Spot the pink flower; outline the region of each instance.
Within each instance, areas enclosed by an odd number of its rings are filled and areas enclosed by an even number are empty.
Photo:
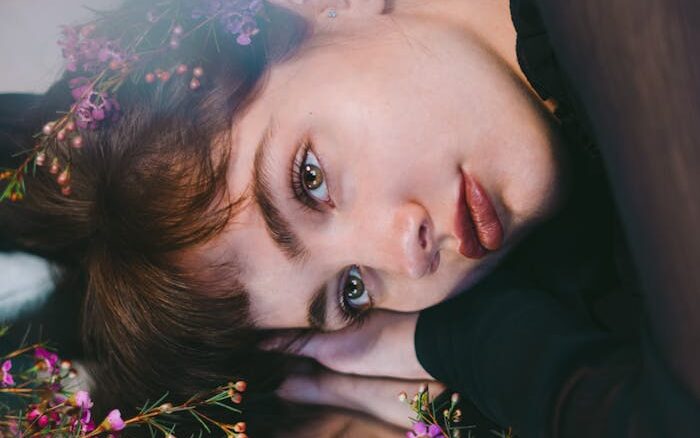
[[[30,410],[26,415],[28,421],[32,422],[34,421],[42,415],[42,414],[38,409],[34,408],[35,409]]]
[[[429,426],[423,422],[418,422],[414,424],[413,432],[407,432],[407,438],[445,438],[439,426],[433,424]]]
[[[12,376],[9,372],[12,367],[12,364],[10,360],[6,360],[0,368],[0,385],[4,387],[12,386],[15,384],[14,380]]]
[[[87,411],[82,411],[80,418],[74,417],[70,420],[70,431],[73,432],[80,430],[81,432],[88,433],[95,429],[94,421],[92,420],[90,410],[85,410]]]
[[[41,415],[38,420],[37,423],[39,427],[43,429],[44,428],[48,425],[50,421],[49,419],[50,418],[45,415]]]
[[[125,428],[126,425],[124,421],[122,420],[120,411],[117,409],[113,409],[107,416],[103,421],[101,425],[106,431],[120,431]]]
[[[91,400],[89,393],[86,391],[81,390],[72,395],[68,400],[69,403],[74,406],[79,408],[83,411],[87,411],[93,406],[93,402]]]
[[[52,353],[45,349],[41,347],[37,347],[34,352],[36,358],[40,360],[40,364],[41,362],[49,372],[53,372],[56,368],[58,361],[58,356],[54,353]]]

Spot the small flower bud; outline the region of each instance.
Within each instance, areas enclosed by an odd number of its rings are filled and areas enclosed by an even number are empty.
[[[27,420],[31,422],[38,418],[41,414],[41,413],[38,409],[34,408],[35,409],[30,410],[26,415]]]
[[[458,403],[460,398],[458,393],[453,393],[451,397],[451,403],[454,405]]]
[[[425,393],[427,389],[427,385],[426,384],[422,384],[419,386],[418,393],[421,394]]]
[[[71,192],[71,187],[67,185],[61,188],[61,192],[63,196],[70,196]],[[69,373],[69,377],[71,378],[75,378],[77,374],[73,370]]]
[[[167,82],[170,78],[170,73],[166,71],[163,71],[158,74],[158,78],[163,82]]]
[[[178,49],[180,45],[180,42],[178,38],[174,37],[172,38],[171,38],[169,42],[169,46],[173,49]]]
[[[57,134],[56,138],[57,138],[58,141],[64,141],[66,137],[66,131],[65,129],[61,129]]]
[[[58,173],[60,169],[58,158],[54,157],[51,163],[49,171],[52,174],[58,174]]]
[[[70,370],[70,369],[72,366],[72,364],[70,360],[62,360],[60,364],[60,366],[61,370],[66,371]]]
[[[109,64],[109,68],[112,70],[117,70],[121,68],[122,64],[117,60],[111,60]]]
[[[76,126],[74,121],[69,121],[66,125],[65,129],[70,132],[71,132],[75,131],[76,127]]]
[[[71,146],[76,149],[78,149],[82,148],[83,144],[83,138],[79,135],[74,137],[73,137],[71,141]]]
[[[193,77],[189,84],[189,88],[192,90],[197,90],[200,86],[201,84],[199,80]]]
[[[41,415],[37,421],[38,426],[43,429],[44,428],[49,424],[49,420],[48,416],[45,415]]]
[[[169,402],[161,405],[159,408],[160,411],[168,414],[172,412],[173,407],[172,403],[170,403]]]
[[[52,132],[55,125],[55,122],[50,122],[46,124],[45,124],[43,128],[42,129],[43,134],[48,135],[50,135]]]
[[[230,395],[230,397],[231,401],[235,404],[240,404],[242,401],[242,395],[238,393],[234,393]]]
[[[68,186],[62,188],[62,194],[64,194],[64,196],[69,196],[71,192],[70,187]],[[77,376],[77,372],[75,369],[71,369],[68,374],[68,377],[72,379],[76,378]],[[64,192],[65,190],[65,194]]]
[[[241,433],[237,435],[236,438],[248,438],[248,437],[245,433]]]
[[[176,25],[173,29],[172,31],[173,35],[181,36],[183,33],[183,29],[181,25]]]
[[[35,164],[38,166],[42,166],[45,164],[46,156],[45,152],[42,151],[42,152],[37,153],[36,157],[35,158]]]
[[[246,431],[246,423],[244,422],[238,422],[233,426],[233,430],[237,433],[242,433]]]
[[[156,78],[154,73],[150,72],[145,75],[145,81],[148,83],[152,83],[154,82]]]
[[[398,398],[400,402],[404,402],[406,401],[408,397],[406,393],[405,392],[401,392],[400,394],[399,392]]]
[[[199,78],[201,78],[204,74],[204,69],[200,66],[198,66],[193,69],[193,73],[194,77]]]
[[[183,74],[187,73],[188,69],[189,69],[187,65],[185,64],[179,64],[176,69],[176,73],[179,75],[183,75]]]
[[[234,385],[234,389],[239,392],[245,392],[247,388],[247,384],[245,381],[239,380],[240,381],[236,381]]]

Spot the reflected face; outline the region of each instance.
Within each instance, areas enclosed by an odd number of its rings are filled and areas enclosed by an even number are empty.
[[[528,227],[552,212],[558,197],[559,152],[553,119],[511,67],[472,36],[452,27],[406,17],[396,20],[382,14],[371,20],[358,20],[350,33],[310,44],[293,59],[273,67],[260,93],[235,123],[228,185],[233,199],[246,195],[250,200],[225,231],[201,252],[212,261],[235,260],[250,296],[252,315],[260,327],[340,329],[377,308],[415,312],[445,300],[485,273]]]

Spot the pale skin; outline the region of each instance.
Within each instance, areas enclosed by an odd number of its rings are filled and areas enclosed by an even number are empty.
[[[272,67],[255,100],[235,119],[229,178],[230,197],[249,199],[225,232],[197,252],[209,263],[234,262],[250,297],[252,314],[258,326],[265,329],[307,328],[319,319],[309,318],[309,303],[317,299],[325,316],[320,332],[300,352],[339,372],[415,380],[431,379],[417,361],[413,339],[418,312],[466,289],[494,266],[528,229],[553,213],[563,192],[562,170],[565,163],[554,117],[530,87],[515,58],[515,35],[506,0],[397,0],[391,4],[383,0],[273,0],[307,18],[314,33],[295,57]],[[475,177],[485,189],[504,228],[503,245],[477,261],[459,253],[454,221],[463,171]],[[418,385],[397,380],[359,382],[376,393],[364,407],[333,392],[349,377],[324,374],[321,390],[304,392],[293,378],[280,390],[283,395],[299,401],[319,402],[366,410],[405,427],[407,412],[383,406],[387,400],[402,410],[395,394]],[[256,173],[264,173],[271,200],[294,234],[299,254],[276,243],[256,193]],[[290,169],[311,164],[322,176],[320,185],[298,185],[315,212],[295,198]],[[351,276],[361,279],[364,288],[349,301],[343,289]],[[369,317],[359,329],[351,323],[359,313]],[[429,269],[438,254],[440,262],[434,270]],[[335,19],[328,16],[330,7],[338,11]]]

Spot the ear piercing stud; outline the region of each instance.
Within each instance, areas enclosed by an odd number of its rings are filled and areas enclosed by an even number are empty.
[[[336,10],[337,9],[332,8],[328,10],[327,15],[328,17],[332,19],[336,18],[338,14]]]

